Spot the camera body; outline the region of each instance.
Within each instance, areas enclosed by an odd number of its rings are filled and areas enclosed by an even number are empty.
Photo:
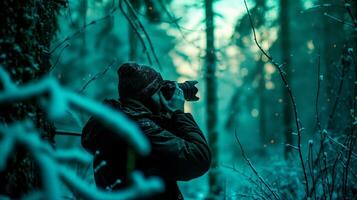
[[[196,96],[198,91],[198,89],[195,85],[199,82],[195,80],[192,81],[186,81],[182,83],[178,83],[179,88],[182,89],[184,95],[184,99],[187,101],[198,101],[199,99],[200,98]],[[165,99],[170,100],[172,97],[176,88],[175,83],[174,81],[165,81],[161,89],[162,92]]]

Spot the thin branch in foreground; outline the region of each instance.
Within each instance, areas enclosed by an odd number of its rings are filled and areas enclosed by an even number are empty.
[[[66,115],[66,111],[72,108],[85,111],[105,123],[115,131],[118,135],[125,139],[141,154],[148,154],[151,147],[149,143],[135,123],[130,120],[122,113],[114,110],[109,107],[64,88],[60,86],[56,79],[51,77],[47,77],[37,81],[18,86],[11,80],[9,75],[0,65],[0,83],[5,87],[0,93],[0,104],[3,103],[21,101],[37,97],[41,97],[48,93],[47,98],[37,98],[40,100],[40,104],[46,111],[48,119],[58,119]]]
[[[27,194],[23,199],[44,199],[59,200],[62,198],[63,192],[61,182],[66,186],[75,190],[85,199],[121,200],[128,199],[133,199],[148,196],[152,194],[157,193],[163,190],[163,185],[162,180],[154,177],[150,178],[145,178],[140,172],[134,172],[132,179],[134,183],[130,186],[114,192],[109,192],[95,187],[79,177],[74,170],[62,164],[69,161],[76,161],[88,164],[92,161],[92,157],[83,151],[78,149],[68,150],[54,150],[49,144],[49,143],[41,139],[33,123],[28,120],[16,122],[7,126],[0,124],[0,135],[2,136],[0,142],[5,142],[6,151],[0,151],[0,166],[3,168],[6,164],[7,159],[15,148],[15,145],[22,145],[29,151],[38,165],[41,171],[41,181],[43,182],[41,190],[34,193]]]
[[[305,186],[306,194],[308,197],[309,193],[309,184],[307,176],[307,174],[304,161],[302,154],[301,147],[301,133],[302,129],[300,125],[300,118],[299,120],[297,109],[296,102],[291,89],[286,78],[284,73],[282,69],[283,65],[276,62],[273,59],[261,46],[257,40],[256,33],[256,32],[250,12],[247,5],[246,0],[243,0],[250,23],[253,33],[254,37],[254,41],[257,46],[264,55],[268,58],[269,62],[273,64],[277,69],[282,80],[288,92],[293,108],[295,120],[295,124],[297,129],[298,143],[297,148],[298,146],[298,152],[302,169],[303,171],[305,182]]]
[[[236,130],[235,129],[235,134],[236,140],[240,148],[241,152],[242,155],[245,160],[254,173],[258,178],[270,192],[271,192],[275,199],[280,199],[279,195],[274,192],[268,184],[259,174],[249,159],[246,155],[243,147],[238,137]]]

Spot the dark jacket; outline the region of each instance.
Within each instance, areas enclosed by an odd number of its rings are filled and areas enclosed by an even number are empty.
[[[97,120],[93,118],[89,120],[83,129],[82,138],[82,145],[86,150],[95,155],[94,158],[93,168],[97,169],[94,175],[97,186],[106,189],[119,189],[130,185],[130,179],[128,176],[133,169],[142,171],[147,176],[159,176],[165,181],[165,192],[152,198],[168,200],[173,199],[183,199],[182,195],[177,185],[177,181],[183,181],[192,179],[203,175],[209,168],[211,160],[211,156],[209,148],[203,134],[191,115],[180,111],[174,112],[171,118],[166,117],[162,115],[157,116],[139,102],[134,100],[128,100],[124,102],[120,102],[113,100],[107,100],[104,102],[114,108],[123,112],[130,118],[136,121],[139,126],[150,142],[152,150],[149,156],[143,157],[137,157],[135,164],[131,163],[132,157],[131,151],[126,142],[119,138],[112,132]],[[99,169],[98,166],[105,160],[106,165]],[[115,181],[121,179],[120,183]]]

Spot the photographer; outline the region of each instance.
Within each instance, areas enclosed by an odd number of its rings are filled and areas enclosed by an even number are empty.
[[[119,83],[119,101],[113,100],[105,100],[105,103],[122,112],[137,123],[143,132],[147,137],[151,144],[151,152],[149,156],[145,157],[137,157],[133,163],[133,155],[130,147],[96,119],[92,118],[89,120],[83,129],[82,140],[82,145],[86,150],[95,155],[93,164],[95,181],[98,187],[109,190],[113,190],[123,188],[131,184],[128,175],[133,170],[140,170],[147,176],[158,176],[162,178],[165,184],[165,192],[154,197],[151,199],[162,199],[166,200],[175,199],[183,199],[182,195],[177,185],[177,181],[189,180],[201,176],[210,168],[211,157],[209,148],[203,134],[190,113],[184,113],[184,106],[185,96],[183,91],[177,83],[163,80],[160,74],[148,66],[141,65],[134,63],[125,63],[118,69]],[[169,89],[173,94],[167,95]],[[102,165],[105,160],[106,166]],[[98,166],[103,166],[99,170]]]

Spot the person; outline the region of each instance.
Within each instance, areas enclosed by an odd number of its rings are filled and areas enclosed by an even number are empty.
[[[136,156],[135,163],[129,146],[124,141],[120,139],[106,127],[93,117],[85,125],[82,132],[82,146],[88,151],[94,155],[93,165],[95,181],[97,186],[103,189],[110,190],[114,190],[126,187],[130,184],[130,172],[135,169],[143,172],[145,176],[157,176],[161,178],[165,185],[165,191],[149,199],[164,200],[169,200],[184,199],[177,185],[177,181],[186,181],[199,177],[208,171],[211,161],[211,155],[209,147],[203,134],[191,114],[184,112],[184,99],[183,92],[176,83],[174,94],[170,99],[165,99],[161,90],[164,83],[165,82],[160,74],[149,66],[142,65],[135,63],[125,63],[119,67],[118,71],[119,81],[118,87],[120,100],[105,100],[105,103],[115,109],[125,113],[128,117],[136,122],[151,144],[151,151],[149,155],[145,157],[140,157]],[[106,165],[102,166],[104,160]]]

